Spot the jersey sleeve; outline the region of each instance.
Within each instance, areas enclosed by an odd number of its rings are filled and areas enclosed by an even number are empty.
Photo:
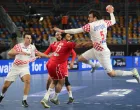
[[[87,24],[82,27],[85,32],[90,32],[90,24]]]
[[[107,27],[109,27],[113,25],[111,21],[112,20],[104,20],[107,25]]]
[[[21,46],[20,44],[16,44],[13,48],[16,52],[21,52],[22,51]]]
[[[76,47],[74,46],[77,45],[73,42],[67,42],[67,46],[72,49]]]
[[[52,52],[51,44],[44,53],[44,54],[48,55],[51,51]]]

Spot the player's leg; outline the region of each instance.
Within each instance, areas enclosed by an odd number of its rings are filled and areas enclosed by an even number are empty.
[[[44,97],[41,101],[41,104],[46,108],[50,108],[50,106],[48,104],[48,100],[51,93],[51,92],[55,86],[57,82],[58,81],[53,79],[57,78],[56,79],[58,78],[56,77],[57,75],[56,76],[57,68],[56,70],[57,66],[53,61],[52,64],[49,60],[46,66],[49,74],[49,76],[50,76],[52,80],[50,85]],[[51,73],[51,74],[50,75],[50,73]]]
[[[22,104],[24,107],[28,107],[29,106],[27,102],[28,92],[29,94],[30,88],[30,74],[29,73],[25,74],[25,75],[21,77],[23,82],[24,82],[24,94],[22,102]]]
[[[4,97],[7,90],[12,83],[12,81],[5,81],[3,86],[2,89],[0,96],[0,104],[1,102]]]
[[[52,80],[49,74],[48,75],[47,83],[46,86],[47,91],[48,90]]]
[[[134,68],[134,69],[130,71],[116,70],[109,71],[108,74],[110,77],[114,77],[127,76],[132,76],[136,79],[139,84],[140,82],[140,77],[138,72],[136,68]]]
[[[68,76],[66,76],[65,79],[65,86],[68,92],[69,98],[68,102],[66,103],[68,104],[72,103],[74,100],[72,93],[72,91],[70,83],[68,79]]]
[[[0,96],[0,103],[4,97],[7,90],[10,86],[12,83],[13,82],[15,81],[18,76],[18,71],[14,69],[11,68],[11,70],[8,74],[5,79],[4,86],[3,84],[2,90]]]
[[[91,73],[92,73],[100,66],[96,64],[95,64],[90,60],[92,59],[96,59],[94,49],[93,48],[88,50],[78,57],[78,61],[80,61],[87,64],[91,65],[92,69],[91,68]]]
[[[59,99],[58,101],[58,96],[61,91],[63,86],[65,82],[65,78],[61,79],[59,79],[55,87],[55,92],[54,96],[50,101],[55,104],[57,105],[60,104]]]
[[[131,76],[135,77],[139,84],[140,82],[140,77],[138,72],[137,69],[134,68],[133,70],[129,71],[118,70],[114,70],[112,69],[112,65],[110,57],[110,51],[108,50],[102,53],[102,57],[98,58],[98,59],[100,63],[104,68],[107,72],[110,77],[114,77],[127,76]]]
[[[41,101],[41,104],[46,108],[50,108],[50,106],[48,104],[49,97],[52,91],[56,85],[58,81],[59,80],[54,80],[52,79],[51,83],[44,97]]]
[[[58,96],[61,91],[63,86],[65,82],[65,78],[67,65],[67,62],[65,62],[61,64],[58,64],[56,69],[57,71],[55,74],[55,79],[58,79],[58,81],[55,87],[55,92],[54,96],[50,101],[53,103],[57,105],[60,104],[59,99],[58,101]]]

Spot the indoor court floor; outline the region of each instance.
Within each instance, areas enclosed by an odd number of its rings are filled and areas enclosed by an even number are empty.
[[[64,86],[59,96],[60,104],[61,105],[55,105],[50,102],[49,103],[50,107],[51,106],[50,110],[140,110],[140,86],[133,77],[125,77],[111,78],[106,74],[104,70],[96,70],[95,73],[91,74],[90,71],[71,71],[69,74],[69,80],[72,86],[73,94],[75,100],[73,104],[66,104],[66,103],[68,99],[68,95],[66,90]],[[49,74],[35,74],[37,75],[32,75],[31,80],[31,88],[30,93],[28,97],[28,101],[29,107],[27,108],[22,107],[21,102],[23,94],[23,84],[20,80],[19,77],[11,86],[8,90],[5,97],[0,105],[0,110],[42,110],[46,109],[40,104],[40,101],[43,97],[46,91],[46,83],[47,75]],[[0,77],[0,87],[1,89],[4,82],[5,77]],[[126,68],[122,68],[124,69],[126,70]]]

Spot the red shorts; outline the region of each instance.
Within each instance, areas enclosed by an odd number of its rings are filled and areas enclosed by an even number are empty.
[[[52,79],[57,80],[65,78],[66,73],[67,71],[66,72],[67,68],[66,70],[67,66],[67,62],[66,62],[59,64],[55,63],[57,62],[51,61],[49,60],[46,65],[47,69],[49,74]]]
[[[66,76],[68,76],[68,68],[64,68],[66,69],[65,72],[66,70],[65,75]]]

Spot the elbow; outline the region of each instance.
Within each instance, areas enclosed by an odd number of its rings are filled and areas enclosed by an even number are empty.
[[[10,51],[9,53],[8,51],[8,55],[11,55]]]

